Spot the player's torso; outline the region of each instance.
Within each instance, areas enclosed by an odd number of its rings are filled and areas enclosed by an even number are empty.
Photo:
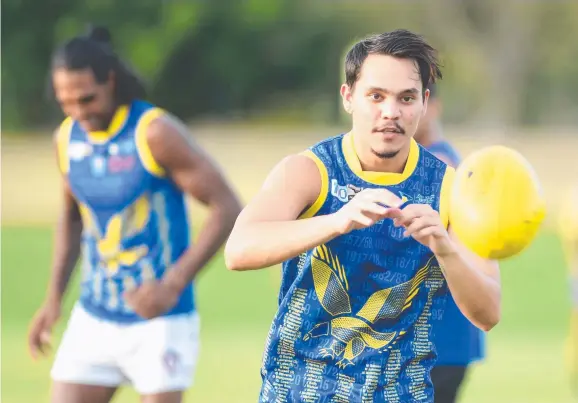
[[[439,266],[430,250],[411,238],[404,238],[402,228],[395,228],[391,220],[384,220],[369,228],[355,231],[335,239],[284,264],[278,312],[269,335],[263,363],[264,382],[261,400],[323,402],[340,398],[344,401],[399,402],[431,398],[429,371],[435,357],[430,338],[430,318],[432,301],[444,282]],[[327,170],[326,198],[315,216],[336,212],[356,193],[365,188],[385,187],[410,202],[428,204],[439,211],[441,189],[447,166],[413,142],[405,172],[400,174],[361,173],[349,136],[339,136],[316,145],[312,150]]]
[[[83,249],[81,303],[91,313],[102,318],[122,322],[131,322],[141,320],[125,302],[122,296],[123,292],[134,288],[145,281],[160,277],[187,248],[189,240],[188,222],[184,196],[168,178],[152,172],[150,151],[146,142],[145,124],[160,111],[147,103],[137,101],[127,107],[120,107],[107,133],[87,133],[77,123],[72,122],[69,128],[66,150],[68,167],[67,177],[71,190],[79,205],[83,223]],[[193,309],[192,287],[188,287],[177,305],[169,314],[189,312]]]
[[[435,300],[432,309],[432,337],[438,354],[436,365],[465,365],[483,358],[485,351],[484,347],[485,337],[483,332],[475,326],[462,314],[449,291],[446,284],[443,291],[447,298],[439,298]],[[461,160],[460,155],[450,143],[444,140],[440,140],[431,144],[427,149],[433,153],[439,153],[449,160],[453,166],[458,166]]]

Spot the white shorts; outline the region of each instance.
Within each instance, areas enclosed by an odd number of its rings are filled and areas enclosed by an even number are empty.
[[[74,308],[54,361],[51,374],[53,380],[70,383],[109,386],[117,386],[127,383],[132,385],[139,394],[146,395],[172,391],[185,390],[191,386],[199,350],[199,318],[197,313],[156,318],[148,321],[132,324],[119,324],[101,320],[87,313],[81,305],[77,304]]]

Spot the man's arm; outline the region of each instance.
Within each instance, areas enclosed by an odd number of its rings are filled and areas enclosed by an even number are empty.
[[[406,233],[410,234],[417,240],[431,249],[440,265],[450,291],[461,312],[476,326],[485,331],[489,331],[499,322],[501,313],[501,291],[499,267],[497,262],[484,259],[476,255],[462,244],[451,228],[450,211],[450,196],[454,181],[455,169],[447,167],[442,184],[440,199],[440,209],[439,214],[429,206],[417,204],[407,206],[396,219],[398,225],[406,225]]]
[[[51,273],[44,303],[32,320],[28,336],[29,349],[35,359],[39,353],[45,353],[47,347],[50,343],[50,335],[53,326],[60,317],[62,301],[80,253],[80,245],[82,229],[82,223],[78,206],[71,192],[67,181],[63,174],[63,202],[55,233],[54,249]],[[59,162],[61,173],[65,174],[68,170],[65,153],[59,150],[59,145],[67,144],[64,139],[59,139],[59,130],[54,135],[56,147],[56,155]]]
[[[192,139],[186,127],[179,120],[167,115],[154,119],[147,128],[147,140],[153,158],[182,191],[208,207],[209,211],[208,219],[200,231],[196,243],[189,248],[175,264],[173,269],[168,271],[164,279],[169,284],[177,290],[181,290],[194,279],[197,274],[216,253],[223,244],[228,236],[241,209],[240,203],[232,188],[227,182],[217,165]]]
[[[475,254],[462,244],[451,228],[451,223],[448,222],[448,234],[455,251],[445,256],[438,256],[437,259],[440,264],[452,295],[461,312],[475,325],[484,331],[488,331],[499,322],[501,315],[501,288],[499,266],[497,262],[484,259]],[[442,186],[442,202],[448,215],[450,209],[448,196],[453,184],[454,176],[454,169],[449,168]]]
[[[55,233],[54,250],[51,274],[47,292],[46,302],[52,304],[60,305],[67,288],[71,275],[79,258],[82,228],[82,221],[77,203],[71,192],[67,179],[63,175],[62,180],[63,202]],[[54,137],[56,149],[56,156],[58,161],[60,161],[59,140],[58,131]],[[60,166],[61,172],[67,168]]]
[[[309,208],[320,208],[328,192],[328,178],[322,163],[304,155],[293,155],[280,162],[269,175],[259,193],[240,215],[225,248],[225,258],[227,267],[232,270],[250,270],[263,268],[278,264],[352,230],[367,227],[386,217],[390,210],[382,205],[393,205],[395,196],[384,189],[367,189],[362,191],[335,213],[308,218]]]
[[[72,273],[80,255],[80,248],[82,228],[82,223],[77,204],[70,191],[66,180],[63,185],[64,189],[63,200],[63,208],[56,227],[52,268],[47,294],[47,303],[60,305],[67,288]]]
[[[463,246],[452,231],[450,226],[448,233],[455,247],[455,252],[437,257],[451,293],[461,312],[475,325],[485,331],[489,331],[499,322],[501,314],[501,289],[499,267],[497,262],[484,259],[476,255]]]
[[[331,228],[331,223],[327,216],[298,220],[299,216],[320,196],[322,185],[319,169],[311,158],[303,155],[292,155],[279,162],[268,176],[259,192],[244,209],[238,218],[225,248],[225,258],[227,267],[232,270],[248,270],[264,268],[280,263],[324,242],[336,236]]]

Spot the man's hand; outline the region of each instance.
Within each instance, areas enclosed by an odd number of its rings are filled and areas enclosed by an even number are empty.
[[[365,189],[356,195],[338,211],[333,214],[339,234],[346,234],[353,230],[370,227],[382,219],[397,217],[402,214],[398,207],[402,204],[402,200],[391,192],[385,189]]]
[[[438,257],[442,257],[456,252],[456,248],[440,218],[439,213],[430,206],[425,204],[410,204],[396,214],[391,216],[394,220],[394,225],[397,227],[403,226],[405,229],[404,236],[411,236],[419,242],[429,248]]]
[[[147,319],[152,319],[165,313],[175,306],[181,293],[181,290],[171,286],[165,282],[156,280],[152,281],[148,281],[144,283],[136,289],[125,292],[124,297],[129,306],[141,317]]]
[[[41,355],[46,355],[50,349],[50,345],[52,329],[60,317],[61,313],[61,308],[60,303],[54,302],[46,302],[38,311],[31,322],[28,338],[29,349],[33,359],[37,359]]]

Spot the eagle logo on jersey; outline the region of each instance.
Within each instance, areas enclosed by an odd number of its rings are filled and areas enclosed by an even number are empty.
[[[344,268],[337,257],[324,244],[315,249],[312,255],[312,272],[314,285],[317,296],[323,308],[335,319],[316,325],[302,338],[306,341],[310,339],[325,336],[329,336],[333,338],[330,348],[321,348],[320,353],[325,357],[330,357],[334,359],[341,357],[337,364],[340,369],[353,364],[353,360],[357,357],[367,348],[382,351],[391,347],[406,331],[379,332],[371,327],[378,321],[384,319],[394,319],[410,307],[419,290],[419,286],[425,281],[433,256],[416,274],[413,278],[396,286],[374,292],[359,311],[353,315],[350,299],[348,293],[348,284]]]
[[[110,217],[103,232],[98,224],[97,219],[93,212],[85,204],[80,204],[80,209],[86,231],[96,239],[98,253],[102,264],[109,276],[115,275],[119,270],[120,266],[131,266],[148,254],[148,247],[145,245],[138,245],[132,248],[126,249],[122,249],[122,241],[135,235],[141,232],[147,224],[150,217],[150,204],[147,196],[143,195],[132,204],[117,214]]]

